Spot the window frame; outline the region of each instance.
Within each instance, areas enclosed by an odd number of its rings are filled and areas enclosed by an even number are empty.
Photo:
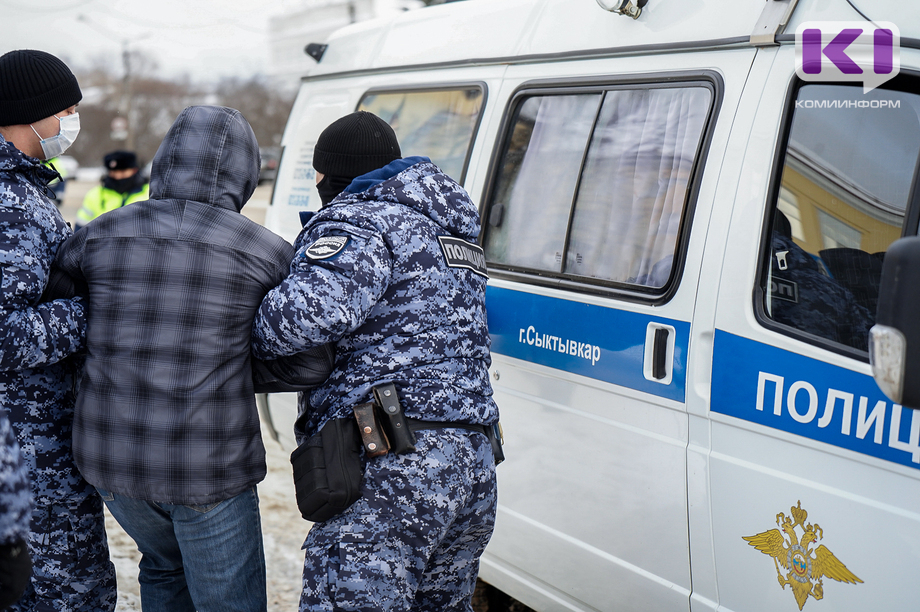
[[[709,89],[711,96],[710,105],[693,163],[674,253],[671,273],[665,287],[644,287],[640,285],[578,276],[488,261],[490,277],[528,284],[620,299],[626,301],[660,306],[670,301],[678,290],[686,262],[688,245],[704,170],[724,97],[724,83],[720,74],[710,69],[661,73],[645,73],[633,75],[529,80],[519,85],[511,94],[506,105],[491,156],[482,195],[480,245],[484,248],[490,226],[489,221],[501,166],[521,107],[528,98],[544,95],[602,94],[590,136],[586,141],[570,206],[564,244],[567,250],[570,241],[575,207],[583,178],[589,150],[603,105],[605,92],[629,89],[661,89],[698,86]]]
[[[368,96],[386,94],[403,94],[462,90],[475,88],[480,90],[482,94],[482,100],[479,114],[473,127],[473,131],[466,152],[460,177],[454,177],[460,185],[464,185],[469,168],[473,152],[488,102],[488,84],[483,81],[458,81],[420,85],[391,85],[368,88],[359,98],[355,106],[356,113],[361,108],[362,103]]]
[[[764,213],[756,274],[752,296],[755,317],[761,327],[809,344],[865,363],[869,363],[869,351],[864,351],[817,336],[771,319],[766,313],[764,304],[765,296],[763,287],[769,271],[773,218],[777,209],[796,100],[800,89],[807,85],[849,86],[862,89],[862,83],[846,82],[807,82],[794,75],[790,80],[784,99],[784,107],[780,122],[781,130],[777,139]],[[915,168],[901,230],[901,237],[917,235],[920,224],[920,155]],[[915,91],[892,85],[899,85],[906,79],[916,80],[916,93],[920,96],[920,72],[902,68],[897,76],[880,86],[880,90]]]

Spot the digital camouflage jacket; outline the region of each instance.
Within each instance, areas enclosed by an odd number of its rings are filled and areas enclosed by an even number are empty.
[[[0,136],[0,264],[2,271],[2,323],[0,327],[0,437],[0,542],[27,536],[29,524],[29,487],[7,421],[8,415],[18,436],[25,464],[30,466],[36,503],[43,505],[59,497],[60,489],[88,487],[77,472],[70,455],[70,430],[74,405],[72,368],[66,358],[83,347],[84,309],[80,299],[40,302],[58,246],[71,232],[58,210],[46,196],[44,186],[57,174],[35,159],[25,155]]]
[[[488,424],[499,420],[488,375],[490,347],[485,308],[486,273],[484,260],[476,256],[480,224],[478,211],[463,188],[424,157],[401,159],[357,179],[340,195],[310,219],[295,242],[296,253],[288,278],[265,297],[254,324],[253,351],[260,358],[288,355],[329,342],[336,343],[335,368],[324,384],[300,395],[300,413],[306,416],[304,429],[296,432],[300,443],[330,419],[349,416],[354,405],[372,400],[373,385],[394,382],[407,416],[425,420]]]

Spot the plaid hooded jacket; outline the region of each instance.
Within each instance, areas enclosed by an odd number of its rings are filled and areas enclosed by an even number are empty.
[[[153,161],[149,201],[135,203],[97,218],[61,246],[57,263],[76,283],[88,286],[87,358],[76,406],[73,447],[79,469],[90,483],[103,489],[142,500],[191,505],[213,503],[237,495],[263,479],[267,470],[251,376],[250,329],[262,297],[285,277],[294,252],[289,243],[239,213],[257,186],[260,162],[257,141],[248,123],[236,109],[199,106],[185,109],[170,128]]]

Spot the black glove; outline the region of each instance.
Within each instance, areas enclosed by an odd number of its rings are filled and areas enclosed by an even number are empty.
[[[30,581],[32,570],[32,564],[27,544],[22,539],[14,543],[0,545],[0,610],[5,609],[18,601],[24,592]]]
[[[255,393],[297,392],[312,389],[324,382],[333,369],[335,357],[334,348],[327,343],[300,353],[269,361],[252,358],[252,372]]]

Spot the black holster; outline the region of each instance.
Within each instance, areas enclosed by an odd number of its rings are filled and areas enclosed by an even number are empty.
[[[377,406],[377,412],[380,423],[389,441],[391,451],[398,455],[416,451],[416,438],[409,426],[394,385],[391,383],[372,387]]]
[[[441,422],[425,421],[406,417],[394,385],[390,383],[373,387],[377,417],[386,439],[389,443],[389,450],[397,454],[402,454],[416,451],[416,442],[415,431],[422,429],[439,429],[458,428],[483,433],[490,442],[496,466],[504,460],[503,446],[503,436],[499,422],[490,425],[453,422]]]
[[[348,509],[360,496],[360,490],[363,473],[360,453],[361,441],[355,419],[350,417],[332,420],[326,423],[320,431],[292,452],[291,456],[297,504],[304,519],[314,522],[325,521]]]
[[[504,460],[501,431],[497,423],[493,425],[422,421],[405,417],[393,383],[374,387],[375,402],[355,407],[355,416],[329,420],[321,430],[295,449],[291,455],[297,504],[304,519],[314,522],[325,521],[348,509],[360,496],[361,482],[363,476],[361,450],[363,445],[369,458],[385,454],[388,450],[400,455],[416,451],[415,431],[421,429],[458,428],[483,433],[489,440],[497,464]],[[306,414],[299,417],[294,429],[302,431]],[[363,441],[359,428],[359,420],[366,435]],[[385,435],[380,436],[376,430],[377,422]]]

